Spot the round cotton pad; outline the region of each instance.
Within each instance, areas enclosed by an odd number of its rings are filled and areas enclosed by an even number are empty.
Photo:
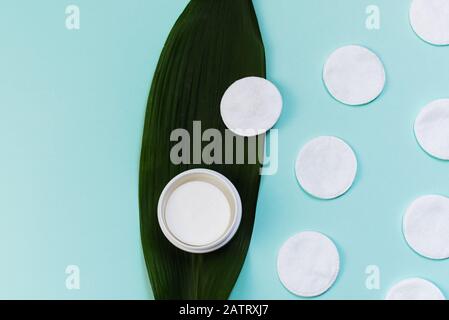
[[[222,97],[221,106],[221,116],[226,126],[234,133],[241,136],[253,136],[264,133],[273,127],[278,120],[281,114],[283,102],[282,97],[278,89],[270,82],[262,78],[254,77],[248,77],[237,81],[230,86]]]
[[[418,278],[410,278],[412,279],[407,279],[400,282],[391,288],[386,296],[386,300],[445,300],[444,296],[438,287],[437,287],[432,283],[426,280]]]
[[[431,155],[442,160],[449,160],[449,99],[441,99],[433,102],[426,106],[421,112],[417,118],[415,124],[415,135],[422,148]]]
[[[357,159],[352,149],[345,142],[338,138],[329,136],[322,136],[314,139],[306,144],[299,153],[296,163],[296,175],[300,184],[305,191],[314,196],[321,199],[333,199],[338,197],[347,192],[353,183],[356,176],[357,168]]]
[[[179,186],[174,190],[168,199],[165,210],[165,217],[168,228],[173,235],[182,242],[194,246],[204,246],[213,242],[220,238],[227,230],[232,219],[231,208],[225,193],[216,186],[208,182],[202,181],[191,181]]]
[[[280,279],[282,283],[288,290],[297,295],[305,297],[312,297],[320,295],[327,291],[333,284],[338,276],[339,268],[339,255],[336,247],[330,239],[320,233],[314,232],[302,232],[289,239],[282,247],[279,252],[277,266]]]
[[[382,62],[373,52],[363,47],[354,45],[350,45],[338,49],[331,54],[324,67],[323,76],[324,82],[328,90],[333,97],[339,101],[348,105],[361,105],[369,103],[378,97],[383,90],[386,79],[385,71]]]
[[[449,0],[414,0],[411,5],[410,12],[410,23],[416,34],[426,42],[436,45],[449,45]]]
[[[406,240],[412,249],[423,256],[433,259],[444,259],[449,258],[449,198],[437,195],[429,195],[421,197],[414,201],[408,209],[403,220],[403,230]]]

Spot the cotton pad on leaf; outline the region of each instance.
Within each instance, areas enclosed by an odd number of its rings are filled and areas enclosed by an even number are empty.
[[[391,288],[386,296],[386,300],[446,300],[440,289],[430,282],[426,280],[418,278],[410,278],[412,279],[407,279],[400,282]]]
[[[336,247],[330,239],[320,233],[314,232],[302,232],[289,239],[282,247],[279,252],[277,265],[279,277],[282,283],[288,290],[297,295],[305,297],[312,297],[320,295],[327,291],[333,284],[338,276],[339,268],[339,255]]]
[[[415,124],[415,135],[419,143],[423,149],[434,157],[444,160],[449,160],[449,99],[441,99],[433,102],[426,106],[421,112],[417,118]]]
[[[330,94],[339,101],[348,105],[361,105],[369,103],[378,97],[383,90],[385,84],[386,78],[384,67],[380,59],[371,51],[363,47],[354,45],[350,45],[338,49],[331,54],[324,67],[323,78],[325,84]]]
[[[239,80],[232,84],[227,90],[223,96],[220,109],[222,118],[226,126],[234,133],[241,136],[253,136],[264,133],[273,127],[280,117],[282,109],[282,97],[278,89],[270,82],[262,78],[256,77],[248,77]]]
[[[216,186],[210,183],[201,181],[191,181],[180,186],[173,191],[168,200],[165,211],[165,218],[170,231],[176,238],[183,242],[193,246],[203,246],[209,244],[218,239],[225,233],[229,226],[231,217],[231,210],[230,205],[225,193]]]
[[[429,195],[421,197],[414,201],[408,209],[403,220],[403,230],[406,240],[412,249],[423,256],[433,259],[444,259],[449,258],[449,198],[437,195]]]
[[[426,42],[436,45],[449,45],[449,0],[414,0],[411,5],[410,12],[410,22],[412,27],[416,34]]]
[[[357,160],[352,148],[339,138],[328,136],[322,136],[314,139],[306,144],[299,153],[296,163],[296,174],[298,181],[304,190],[315,197],[322,199],[333,199],[338,197],[347,192],[353,183],[356,176],[357,168]]]

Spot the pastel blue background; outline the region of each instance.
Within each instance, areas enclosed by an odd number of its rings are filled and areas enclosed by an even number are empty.
[[[341,254],[341,273],[334,287],[320,299],[382,299],[391,285],[405,277],[418,276],[433,280],[449,297],[449,261],[432,261],[418,256],[405,243],[401,230],[402,216],[410,202],[420,195],[434,193],[449,195],[449,163],[433,159],[419,148],[413,134],[413,122],[420,109],[429,102],[449,95],[449,47],[435,47],[423,42],[413,32],[408,23],[409,0],[318,0],[254,0],[267,49],[269,78],[279,86],[285,98],[285,110],[277,126],[280,130],[280,167],[277,175],[263,178],[253,239],[245,265],[231,298],[238,299],[294,299],[278,281],[276,270],[277,251],[285,240],[299,231],[314,230],[323,232],[335,241]],[[142,256],[139,231],[137,193],[140,144],[147,94],[160,51],[167,35],[188,0],[82,0],[66,1],[0,0],[0,254],[0,298],[80,299],[99,298],[150,299],[152,295]],[[294,164],[297,153],[308,140],[319,135],[335,135],[347,141],[356,150],[360,169],[355,184],[348,194],[334,201],[319,201],[305,194],[294,179]],[[322,84],[321,71],[327,57],[334,49],[347,44],[363,44],[379,54],[386,67],[388,82],[382,97],[367,106],[358,108],[342,105],[329,96]],[[72,3],[81,6],[81,31],[68,31],[65,27],[65,7]],[[81,291],[70,291],[65,288],[65,267],[71,263],[81,267]],[[372,3],[381,9],[381,30],[365,29],[365,8]],[[381,270],[381,289],[369,291],[365,286],[365,267],[376,264]]]

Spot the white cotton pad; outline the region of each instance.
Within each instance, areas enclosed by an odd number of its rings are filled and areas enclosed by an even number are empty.
[[[355,179],[357,170],[357,159],[352,149],[345,142],[338,138],[330,136],[323,136],[314,139],[306,144],[299,153],[296,163],[296,176],[299,183],[305,191],[314,196],[321,199],[334,199],[346,193],[352,185]]]
[[[325,84],[330,94],[337,100],[348,105],[364,105],[376,99],[382,93],[386,81],[386,77],[384,67],[381,61],[376,54],[364,47],[354,45],[350,45],[338,49],[331,54],[324,67],[323,78]]]
[[[165,212],[165,216],[168,228],[176,238],[183,242],[193,246],[204,246],[220,238],[228,230],[232,217],[230,204],[225,194],[216,186],[208,182],[200,181],[190,181],[180,186],[174,190],[167,201]]]
[[[386,300],[445,300],[444,296],[440,289],[432,283],[426,280],[418,278],[410,278],[412,279],[407,279],[400,282],[391,288],[386,296]]]
[[[302,232],[289,239],[282,247],[279,252],[277,265],[279,277],[283,285],[290,291],[298,296],[307,297],[313,297],[321,295],[331,287],[337,278],[339,271],[339,255],[336,247],[332,241],[327,237],[320,233],[314,232]]]
[[[281,114],[283,103],[281,94],[275,85],[265,79],[257,77],[248,77],[237,81],[230,86],[222,97],[221,106],[221,116],[226,126],[234,133],[241,136],[253,136],[264,133],[273,127],[278,120]]]
[[[414,129],[416,138],[423,149],[431,155],[442,160],[449,160],[449,99],[441,99],[432,102],[423,109],[416,119]]]
[[[410,22],[412,27],[416,34],[426,42],[436,45],[449,45],[449,0],[414,0],[411,5],[410,12]]]
[[[449,258],[449,198],[437,195],[427,195],[419,198],[412,203],[404,216],[403,223],[403,230],[405,238],[412,249],[423,256],[433,259],[444,259]]]

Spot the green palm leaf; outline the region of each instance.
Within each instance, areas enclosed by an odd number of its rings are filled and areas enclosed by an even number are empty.
[[[251,0],[191,0],[171,31],[163,50],[154,77],[149,97],[142,144],[139,195],[142,245],[149,275],[156,299],[227,299],[232,291],[245,259],[252,234],[260,179],[258,164],[204,165],[173,165],[170,160],[170,151],[174,143],[169,141],[172,130],[183,128],[192,133],[193,121],[201,121],[202,129],[215,128],[224,133],[225,127],[220,116],[220,101],[224,92],[234,81],[247,76],[265,77],[265,57],[263,44],[257,20]],[[196,167],[208,168],[222,173],[232,181],[241,195],[243,207],[243,216],[239,231],[230,243],[216,252],[200,255],[183,252],[169,243],[160,230],[157,218],[157,205],[160,194],[167,183],[177,174]]]

